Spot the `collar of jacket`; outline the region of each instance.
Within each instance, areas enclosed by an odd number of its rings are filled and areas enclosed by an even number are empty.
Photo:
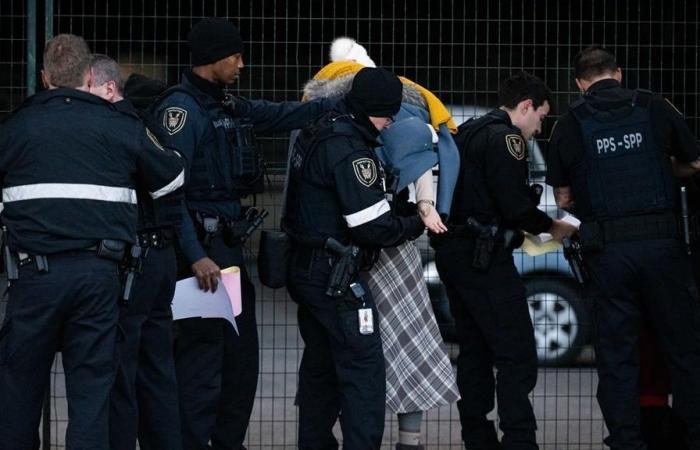
[[[215,101],[220,101],[224,100],[225,95],[222,86],[216,83],[207,80],[194,73],[194,72],[190,70],[184,73],[185,81],[189,82],[193,86],[206,94],[212,97]]]
[[[334,109],[338,115],[349,115],[353,118],[349,121],[367,143],[372,147],[376,147],[382,145],[376,140],[380,133],[369,119],[367,115],[353,106],[347,99],[344,98],[337,103]]]
[[[622,107],[630,104],[634,97],[634,92],[623,88],[621,84],[616,79],[604,79],[596,82],[585,92],[584,97],[589,105],[595,109],[605,111]]]
[[[612,78],[607,78],[594,82],[589,88],[586,92],[586,94],[594,94],[602,90],[621,87],[621,83]]]
[[[495,117],[501,122],[508,126],[513,128],[517,128],[512,122],[510,117],[508,113],[500,108],[496,108],[489,112],[488,114],[493,116]]]
[[[55,89],[49,89],[39,92],[32,97],[30,104],[47,102],[55,98],[62,97],[68,99],[73,99],[95,104],[102,104],[111,105],[110,103],[97,96],[85,91],[69,88],[57,88]]]
[[[129,99],[125,98],[113,104],[115,108],[119,111],[129,113],[133,113],[137,110],[136,109],[133,104]]]

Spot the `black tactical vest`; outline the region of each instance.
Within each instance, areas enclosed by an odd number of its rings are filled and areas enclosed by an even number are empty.
[[[286,214],[283,220],[283,227],[296,241],[332,237],[342,242],[346,240],[347,228],[337,197],[336,191],[321,174],[312,172],[309,167],[319,145],[327,139],[341,135],[349,138],[361,148],[364,144],[356,134],[351,124],[347,122],[349,116],[345,115],[338,116],[337,113],[329,113],[317,122],[314,126],[304,129],[299,135],[294,145],[290,159],[286,206]],[[333,174],[324,174],[331,178]]]
[[[262,193],[264,186],[264,162],[257,144],[252,124],[244,123],[241,119],[233,117],[226,101],[219,102],[187,84],[179,84],[166,91],[162,98],[176,92],[182,92],[192,97],[207,115],[216,133],[216,149],[197,148],[191,166],[190,178],[187,188],[187,197],[193,200],[205,201],[214,200],[238,200],[252,194]]]
[[[610,111],[595,110],[588,102],[585,96],[573,103],[570,109],[581,126],[585,155],[581,164],[574,168],[572,175],[572,188],[576,204],[577,214],[583,220],[604,220],[634,215],[656,213],[675,209],[676,203],[676,187],[669,156],[655,141],[649,114],[650,92],[638,90],[631,103]]]
[[[470,142],[477,132],[492,124],[505,122],[495,114],[490,113],[478,118],[473,118],[460,125],[454,139],[460,154],[460,171],[455,188],[450,217],[450,222],[462,225],[466,223],[468,217],[473,217],[483,224],[495,223],[498,221],[495,207],[489,195],[483,173],[483,168],[468,158],[468,154]]]

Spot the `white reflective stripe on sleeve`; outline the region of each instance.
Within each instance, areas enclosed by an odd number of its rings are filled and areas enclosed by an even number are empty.
[[[54,183],[42,183],[38,184],[25,185],[10,187],[4,187],[2,191],[3,202],[8,203],[18,201],[41,199],[82,199],[133,204],[137,204],[137,198],[135,190],[128,188],[88,184]]]
[[[157,199],[170,193],[182,186],[184,184],[185,176],[185,170],[183,169],[177,177],[167,185],[158,190],[154,192],[150,192],[150,196],[154,199]]]
[[[383,199],[373,205],[352,214],[346,215],[344,217],[349,228],[360,226],[373,220],[390,211],[391,207],[387,200]]]

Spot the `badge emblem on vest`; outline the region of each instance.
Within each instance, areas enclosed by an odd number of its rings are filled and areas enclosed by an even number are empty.
[[[187,111],[181,108],[177,107],[170,107],[165,110],[163,121],[163,125],[169,133],[171,135],[173,135],[180,131],[183,128],[186,121]]]
[[[368,158],[360,158],[352,162],[353,167],[356,177],[361,184],[369,188],[377,179],[377,169],[375,163],[372,159]]]
[[[505,136],[506,144],[509,152],[514,158],[518,160],[522,160],[525,156],[525,144],[521,136],[514,134],[509,134]]]

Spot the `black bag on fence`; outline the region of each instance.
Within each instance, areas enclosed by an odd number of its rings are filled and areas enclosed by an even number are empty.
[[[258,256],[258,271],[260,280],[263,285],[274,289],[284,287],[286,283],[287,266],[291,249],[291,240],[288,234],[282,231],[262,230],[260,238],[260,244]]]

